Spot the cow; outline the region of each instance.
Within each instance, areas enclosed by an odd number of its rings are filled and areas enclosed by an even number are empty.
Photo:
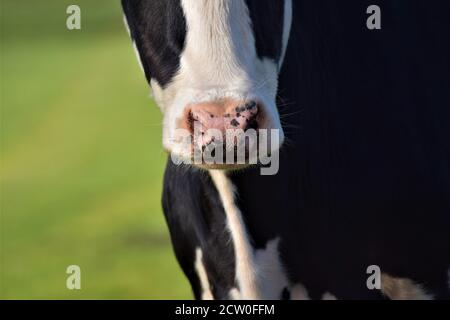
[[[162,203],[175,255],[197,299],[449,299],[450,229],[450,115],[448,40],[447,3],[428,5],[413,1],[378,1],[385,18],[381,30],[369,30],[365,23],[368,2],[273,0],[122,0],[125,21],[139,60],[156,102],[163,112],[163,147],[169,154],[164,179]],[[244,163],[232,156],[225,162],[190,161],[197,149],[204,153],[211,145],[223,151],[219,160],[236,150],[240,141],[260,141],[263,131],[277,132],[264,143],[271,145],[268,155],[277,155],[275,171],[264,175],[262,169],[270,165],[262,159],[251,162],[250,151],[262,151],[264,144],[244,144]],[[240,139],[217,139],[211,131],[226,135],[239,129]],[[242,138],[248,131],[258,134]]]

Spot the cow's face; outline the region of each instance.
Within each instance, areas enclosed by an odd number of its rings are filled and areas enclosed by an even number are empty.
[[[276,105],[278,75],[287,45],[291,20],[291,0],[123,0],[125,17],[143,69],[150,84],[156,101],[164,114],[163,129],[163,146],[169,152],[190,160],[197,149],[204,150],[212,145],[223,145],[224,156],[236,151],[238,142],[247,142],[245,155],[249,159],[252,150],[262,146],[249,140],[256,139],[256,135],[247,135],[247,133],[276,129],[277,139],[269,132],[264,136],[272,137],[272,152],[280,147],[284,137]],[[224,168],[230,165],[208,164],[203,162],[200,166]]]

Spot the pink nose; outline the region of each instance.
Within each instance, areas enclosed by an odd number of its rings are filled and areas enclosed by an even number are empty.
[[[232,101],[228,101],[220,104],[216,103],[203,103],[192,106],[188,115],[190,124],[199,124],[204,132],[209,129],[216,129],[221,131],[239,129],[246,130],[250,128],[256,129],[256,116],[258,113],[258,105],[253,101],[242,103]]]
[[[257,118],[259,109],[258,104],[254,101],[245,101],[225,100],[221,102],[208,102],[196,104],[189,107],[186,114],[185,124],[192,134],[202,135],[202,144],[208,144],[212,140],[209,129],[214,129],[215,132],[220,131],[224,136],[231,132],[239,130],[245,131],[249,129],[258,129],[258,123]]]

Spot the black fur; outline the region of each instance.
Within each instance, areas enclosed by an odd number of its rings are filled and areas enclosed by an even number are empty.
[[[168,84],[179,67],[179,57],[184,47],[186,32],[186,24],[183,12],[181,7],[180,0],[163,0],[165,1],[153,0],[148,1],[140,0],[122,0],[122,6],[129,25],[131,36],[136,43],[148,83],[153,78],[163,87]]]
[[[279,61],[281,56],[284,18],[284,1],[262,0],[245,0],[248,8],[250,8],[249,12],[254,32],[256,49],[258,57],[263,57],[270,58],[275,61]]]

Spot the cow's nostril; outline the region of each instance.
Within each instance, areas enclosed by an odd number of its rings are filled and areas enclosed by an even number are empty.
[[[256,116],[253,117],[247,121],[247,124],[245,130],[247,130],[252,129],[257,130],[259,126],[258,127],[258,123],[256,119]]]
[[[253,110],[257,109],[257,103],[254,101],[250,101],[245,104],[246,110]],[[257,110],[256,111],[257,113]]]
[[[186,111],[184,122],[184,128],[188,129],[193,136],[198,138],[201,144],[206,144],[211,142],[211,137],[221,134],[224,141],[227,134],[238,134],[239,130],[246,131],[250,129],[258,130],[260,127],[260,123],[263,118],[262,109],[258,102],[250,100],[239,102],[235,101],[215,102],[207,102],[190,105]]]
[[[189,111],[187,118],[187,124],[188,128],[192,134],[193,130],[194,132],[194,115],[192,111]]]
[[[258,104],[254,101],[248,101],[243,105],[236,107],[235,112],[236,110],[236,116],[240,121],[238,122],[244,122],[244,124],[240,127],[245,130],[252,129],[258,130],[257,116],[259,111]]]
[[[238,115],[241,113],[246,112],[256,115],[258,111],[258,106],[256,102],[254,101],[249,101],[244,104],[236,107],[235,110]]]

